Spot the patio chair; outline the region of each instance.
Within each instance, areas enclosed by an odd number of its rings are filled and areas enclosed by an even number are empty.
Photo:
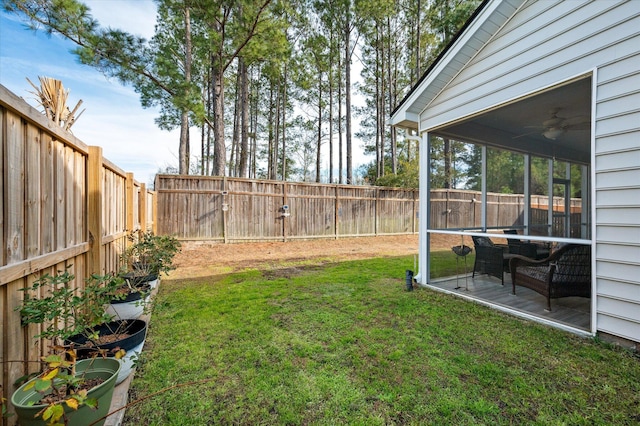
[[[574,296],[591,298],[591,246],[569,244],[559,249],[545,259],[537,260],[520,256],[513,257],[510,261],[510,267],[512,282],[512,293],[516,294],[516,285],[529,288],[546,297],[547,301],[546,310],[551,311],[551,299]]]
[[[543,259],[549,256],[550,252],[548,248],[539,244],[529,242],[517,239],[507,239],[509,254],[525,256],[526,257],[536,259]],[[518,235],[518,231],[514,229],[503,230],[503,234],[514,235]]]
[[[486,274],[500,279],[503,286],[504,284],[504,276],[505,260],[504,255],[507,247],[494,244],[488,237],[476,236],[472,236],[475,252],[476,254],[472,276],[474,278],[476,272],[480,274]]]

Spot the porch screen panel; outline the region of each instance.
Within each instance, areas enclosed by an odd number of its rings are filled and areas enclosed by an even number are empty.
[[[430,201],[431,215],[429,229],[466,230],[475,229],[481,226],[481,213],[479,201],[481,197],[480,188],[481,181],[480,176],[481,164],[480,147],[476,145],[442,137],[432,137],[430,145],[431,151],[430,178]]]
[[[531,196],[530,205],[530,227],[528,234],[538,236],[549,236],[550,228],[548,217],[549,160],[539,157],[531,157],[531,179],[530,192]]]
[[[525,180],[524,167],[525,163],[523,154],[492,148],[487,148],[487,200],[486,213],[488,229],[524,229],[524,188]]]

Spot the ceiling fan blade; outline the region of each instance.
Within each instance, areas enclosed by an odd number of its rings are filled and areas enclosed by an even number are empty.
[[[580,115],[582,116],[577,116],[566,118],[563,121],[563,127],[573,126],[578,125],[589,125],[591,121],[591,117],[586,115]]]
[[[528,132],[523,134],[517,135],[512,137],[512,139],[516,139],[520,138],[534,134],[536,134],[540,133],[539,130],[535,130],[537,131]],[[529,127],[535,127],[533,126],[526,126]]]
[[[576,124],[564,126],[562,127],[566,130],[572,131],[570,130],[587,130],[591,128],[590,123],[579,123],[577,124]]]

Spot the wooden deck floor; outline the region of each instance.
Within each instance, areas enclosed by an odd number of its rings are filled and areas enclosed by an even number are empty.
[[[499,279],[485,275],[477,275],[473,279],[470,273],[466,280],[468,291],[465,287],[465,276],[434,282],[430,285],[442,289],[523,313],[542,319],[586,331],[590,331],[591,309],[591,300],[587,298],[575,297],[570,297],[551,300],[551,311],[546,311],[546,298],[530,289],[517,286],[515,295],[511,294],[512,288],[510,276],[505,274],[503,287]]]

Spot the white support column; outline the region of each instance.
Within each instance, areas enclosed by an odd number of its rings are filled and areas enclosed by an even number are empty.
[[[414,277],[417,282],[424,285],[428,283],[430,274],[430,240],[428,231],[430,220],[429,208],[430,204],[430,178],[429,180],[430,171],[429,167],[430,161],[430,153],[429,134],[425,132],[421,138],[420,147],[419,194],[419,210],[420,214],[419,227],[419,247],[418,274]]]
[[[531,156],[528,154],[524,154],[524,197],[523,224],[525,227],[524,234],[529,235],[531,228],[530,218],[531,194],[531,189],[530,185],[531,179]]]
[[[481,153],[481,193],[481,225],[483,232],[487,232],[487,167],[487,161],[488,157],[487,152],[487,146],[482,144]]]
[[[571,238],[571,175],[571,166],[568,161],[565,165],[565,178],[566,182],[565,187],[565,205],[564,220],[565,238]]]
[[[582,199],[581,206],[581,238],[588,239],[592,236],[589,235],[590,229],[590,223],[589,218],[591,210],[590,187],[590,170],[589,166],[583,165],[581,167],[581,195]]]
[[[553,188],[554,166],[554,162],[551,158],[548,161],[548,209],[547,232],[548,236],[553,236]]]

